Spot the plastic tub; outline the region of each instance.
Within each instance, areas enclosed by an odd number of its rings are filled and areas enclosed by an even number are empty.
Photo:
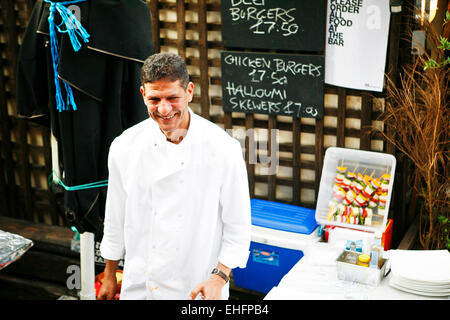
[[[326,150],[318,195],[315,218],[319,224],[326,225],[332,225],[372,232],[378,231],[384,232],[387,221],[394,179],[396,163],[396,159],[393,155],[376,152],[342,148],[331,147]],[[371,215],[371,221],[367,220],[365,224],[361,224],[362,219],[355,223],[355,221],[347,222],[341,215],[338,221],[336,215],[330,218],[330,207],[337,204],[332,202],[335,198],[333,192],[334,183],[337,176],[337,167],[343,167],[347,168],[346,172],[350,172],[373,178],[379,178],[386,174],[390,175],[389,184],[387,185],[387,196],[384,195],[385,202],[384,210],[379,210],[380,206],[375,207],[370,211]],[[350,212],[350,216],[354,215]],[[386,188],[385,184],[383,188]]]

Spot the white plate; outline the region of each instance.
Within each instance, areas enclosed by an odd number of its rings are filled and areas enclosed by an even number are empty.
[[[450,296],[450,292],[448,291],[439,292],[439,291],[432,292],[420,290],[415,290],[411,288],[403,286],[403,285],[397,283],[391,278],[389,282],[390,286],[403,291],[419,295],[428,296],[433,296],[437,297]]]

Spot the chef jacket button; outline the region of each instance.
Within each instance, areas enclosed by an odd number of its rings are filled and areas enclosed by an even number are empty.
[[[184,165],[184,162],[181,162],[181,165]]]

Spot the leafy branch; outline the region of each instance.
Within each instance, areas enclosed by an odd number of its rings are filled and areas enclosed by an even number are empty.
[[[446,55],[441,55],[441,58],[439,62],[435,60],[430,58],[429,60],[425,62],[424,69],[424,70],[436,68],[440,68],[450,64],[450,55],[446,58],[443,57]],[[444,52],[450,50],[450,43],[448,39],[446,37],[440,36],[439,43],[436,47]],[[445,16],[443,25],[444,25],[450,21],[450,12],[446,10],[446,16]]]

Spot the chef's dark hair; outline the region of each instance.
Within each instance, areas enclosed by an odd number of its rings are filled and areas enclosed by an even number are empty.
[[[181,57],[176,54],[170,53],[157,53],[147,58],[144,63],[141,72],[141,84],[144,85],[145,83],[152,82],[163,79],[165,80],[174,81],[180,80],[180,84],[185,90],[189,82],[189,74],[186,65],[184,61]]]

